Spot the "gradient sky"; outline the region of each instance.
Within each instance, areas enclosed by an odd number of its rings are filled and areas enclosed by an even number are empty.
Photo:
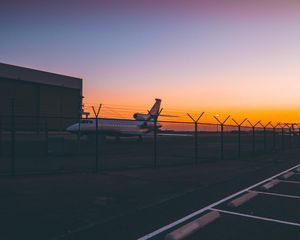
[[[153,103],[155,96],[163,99],[163,107],[181,111],[218,113],[222,116],[228,113],[239,119],[246,117],[254,120],[296,122],[300,122],[300,1],[278,1],[274,0],[256,1],[221,0],[217,1],[186,0],[158,1],[114,1],[30,1],[1,1],[0,14],[0,25],[2,32],[0,40],[0,61],[6,63],[84,78],[84,96],[87,104],[96,103],[119,104],[131,106],[144,106],[143,110]]]

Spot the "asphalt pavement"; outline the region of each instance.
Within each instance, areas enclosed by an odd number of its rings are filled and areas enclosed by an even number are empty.
[[[298,164],[280,173],[276,174],[224,198],[175,221],[143,236],[139,240],[156,239],[178,240],[183,239],[191,240],[198,239],[207,239],[211,240],[218,239],[225,239],[230,240],[241,239],[245,240],[250,239],[300,239],[300,165]]]
[[[294,171],[300,160],[296,159],[283,159],[276,162],[271,166],[241,175],[214,185],[209,185],[198,190],[148,208],[138,210],[130,215],[123,216],[103,224],[94,226],[66,235],[62,239],[165,239],[168,234],[202,216],[212,211],[217,211],[221,215],[216,220],[184,239],[278,239],[300,239],[300,194],[299,190],[300,186],[300,174],[295,174],[287,179],[281,179],[280,176],[287,172]],[[229,202],[243,194],[256,191],[265,193],[258,193],[255,197],[238,207],[234,208],[228,206]],[[281,182],[267,190],[262,190],[261,186],[278,177]],[[287,197],[282,195],[290,195],[295,197]]]

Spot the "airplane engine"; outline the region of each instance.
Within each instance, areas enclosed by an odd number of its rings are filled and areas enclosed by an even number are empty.
[[[135,113],[134,116],[133,114],[134,119],[141,121],[147,120],[149,118],[148,114]]]

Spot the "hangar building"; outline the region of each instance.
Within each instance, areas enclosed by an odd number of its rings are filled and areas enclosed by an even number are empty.
[[[20,129],[40,129],[46,121],[50,128],[55,129],[63,128],[71,122],[73,122],[81,116],[82,98],[82,79],[63,75],[6,64],[0,62],[0,115],[5,125],[9,125],[11,121],[11,117],[14,113],[16,121],[16,127]]]

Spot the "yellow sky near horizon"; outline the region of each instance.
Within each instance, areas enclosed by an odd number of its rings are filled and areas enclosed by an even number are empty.
[[[242,121],[246,118],[252,123],[254,123],[261,120],[262,124],[266,124],[271,121],[274,126],[278,123],[300,123],[299,119],[300,117],[300,112],[298,108],[282,109],[275,109],[253,108],[249,109],[237,108],[218,108],[180,108],[172,106],[164,105],[162,100],[162,106],[163,110],[162,114],[167,115],[171,115],[175,117],[160,117],[160,120],[169,121],[189,122],[192,120],[188,117],[187,113],[189,113],[192,117],[196,118],[203,112],[205,112],[202,118],[201,117],[201,122],[210,123],[218,123],[213,116],[216,116],[222,121],[230,115],[230,117],[226,123],[229,124],[236,125],[232,120],[233,117],[238,123]],[[120,118],[133,119],[133,114],[137,112],[142,113],[147,113],[154,101],[147,105],[129,105],[115,104],[103,103],[101,111],[99,116],[103,117]],[[92,105],[97,108],[100,105],[96,103],[92,103],[90,104],[86,104],[85,110],[91,112],[91,116],[93,116]],[[247,121],[242,125],[249,125]]]

